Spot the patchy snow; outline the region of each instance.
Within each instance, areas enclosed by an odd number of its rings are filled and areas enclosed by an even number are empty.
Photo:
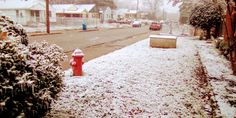
[[[62,30],[69,30],[78,29],[82,29],[82,26],[77,27],[79,26],[51,26],[50,29],[51,31]],[[38,26],[34,27],[29,27],[25,26],[24,28],[26,29],[26,32],[46,32],[46,27],[44,26],[40,26],[42,27]]]
[[[205,67],[207,72],[210,79],[211,87],[212,85],[213,93],[215,94],[215,98],[219,106],[221,113],[222,116],[228,118],[235,118],[236,116],[236,107],[231,105],[230,104],[228,101],[230,98],[233,99],[234,102],[236,102],[236,93],[235,91],[230,93],[230,92],[226,90],[226,88],[236,90],[236,86],[230,86],[229,84],[233,82],[233,80],[236,84],[236,77],[232,75],[232,69],[229,61],[228,61],[223,57],[225,56],[220,55],[216,48],[211,44],[201,43],[202,44],[198,46],[200,53],[202,62]]]
[[[104,24],[99,24],[98,27],[101,28],[107,29],[120,28],[127,28],[132,26],[130,24],[126,24],[112,23],[102,23]]]
[[[91,12],[91,11],[95,6],[95,4],[76,4],[78,5],[70,4],[53,4],[52,6],[55,10],[56,13],[68,13],[66,14],[71,13],[78,13],[76,14],[80,13],[84,13],[85,11],[87,12]]]
[[[83,67],[84,75],[83,77],[70,77],[71,73],[71,70],[66,71],[66,77],[64,81],[65,86],[63,92],[61,92],[57,101],[52,106],[52,110],[46,117],[130,117],[207,117],[206,108],[210,109],[208,104],[201,99],[200,94],[204,94],[204,90],[199,88],[194,69],[200,65],[197,55],[196,41],[185,38],[178,38],[177,49],[166,49],[150,48],[148,39],[142,41],[117,51],[85,63]],[[199,93],[200,89],[203,93]]]
[[[207,66],[206,67],[208,71],[208,75],[211,77],[220,78],[225,74],[227,74],[228,75],[233,73],[231,69],[229,69],[231,65],[230,66],[230,62],[225,59],[223,55],[219,55],[219,53],[215,50],[218,50],[211,45],[213,44],[207,44],[203,43],[202,45],[199,45],[199,47],[202,57],[201,55],[203,63],[206,63]]]
[[[99,23],[97,24],[88,25],[87,28],[90,29],[98,28],[102,29],[106,29],[121,28],[127,28],[132,26],[128,24],[120,24],[114,23],[110,24],[106,23],[102,24]],[[61,25],[63,26],[51,26],[50,29],[51,31],[64,30],[75,30],[82,29],[82,25],[80,26],[77,25],[73,26],[65,26]],[[35,24],[35,27],[29,27],[25,26],[24,28],[26,29],[26,32],[45,32],[46,30],[46,28],[44,24],[41,26],[40,26],[37,24]]]

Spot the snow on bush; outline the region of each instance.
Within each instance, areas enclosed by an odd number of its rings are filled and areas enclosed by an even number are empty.
[[[11,20],[10,19],[10,18],[4,16],[0,16],[0,22],[2,26],[2,29],[1,30],[5,32],[7,32],[8,37],[11,39],[16,39],[20,42],[25,45],[28,45],[28,39],[26,31],[24,30],[22,25],[15,23]]]
[[[50,105],[53,99],[57,99],[57,93],[59,93],[62,87],[62,79],[64,75],[61,67],[60,62],[64,60],[66,56],[65,55],[60,47],[56,45],[51,45],[45,42],[29,44],[28,47],[26,43],[18,39],[27,39],[27,35],[22,34],[18,32],[14,32],[12,36],[10,33],[14,31],[10,30],[12,31],[7,31],[8,35],[8,40],[0,40],[0,103],[0,117],[42,117],[50,109]],[[12,27],[12,29],[18,29],[10,23],[10,26],[4,26],[7,27]]]
[[[59,46],[55,45],[51,45],[46,42],[41,42],[43,43],[34,43],[29,45],[29,50],[30,54],[29,55],[30,61],[28,61],[28,62],[31,67],[35,67],[35,72],[41,77],[42,83],[41,83],[49,89],[51,96],[55,97],[55,96],[60,90],[61,85],[62,81],[63,73],[60,63],[62,60],[63,62],[66,57],[63,51]]]
[[[210,31],[212,27],[216,28],[216,34],[217,32],[218,33],[221,27],[220,26],[220,25],[222,21],[222,17],[223,11],[221,5],[219,4],[209,2],[209,3],[200,4],[195,7],[191,12],[190,18],[189,19],[190,25],[194,26],[192,27],[200,28],[206,31],[207,31],[207,39],[210,39]]]

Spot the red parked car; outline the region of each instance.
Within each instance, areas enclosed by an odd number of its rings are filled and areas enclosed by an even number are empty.
[[[162,26],[161,23],[153,22],[152,22],[149,29],[152,30],[160,30]]]

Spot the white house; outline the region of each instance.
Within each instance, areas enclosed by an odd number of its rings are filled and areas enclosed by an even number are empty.
[[[17,22],[23,25],[29,25],[37,23],[45,23],[46,19],[46,6],[44,0],[2,0],[4,1],[0,1],[0,11],[3,13],[1,14],[9,17],[16,22]],[[55,22],[55,15],[52,11],[54,10],[50,7],[50,20],[51,22]]]
[[[100,8],[99,12],[100,14],[100,18],[101,22],[108,22],[108,21],[113,19],[113,12],[111,8],[109,7],[103,7],[105,8]]]
[[[95,10],[95,4],[76,4],[78,5],[72,4],[56,4],[52,5],[52,6],[54,10],[55,8],[56,16],[59,17],[68,17],[85,18],[98,18],[98,14]]]
[[[129,10],[129,11],[125,13],[125,18],[128,19],[137,19],[138,18],[138,14],[137,10]]]
[[[125,13],[126,13],[130,10],[126,9],[123,8],[121,9],[114,10],[113,15],[114,13],[113,17],[114,19],[119,20],[126,18],[125,17]]]

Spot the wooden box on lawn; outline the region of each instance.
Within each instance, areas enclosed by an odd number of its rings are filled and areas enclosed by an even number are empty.
[[[159,48],[176,48],[177,38],[176,36],[159,35],[158,35],[151,35],[149,36],[150,40],[150,47]]]

